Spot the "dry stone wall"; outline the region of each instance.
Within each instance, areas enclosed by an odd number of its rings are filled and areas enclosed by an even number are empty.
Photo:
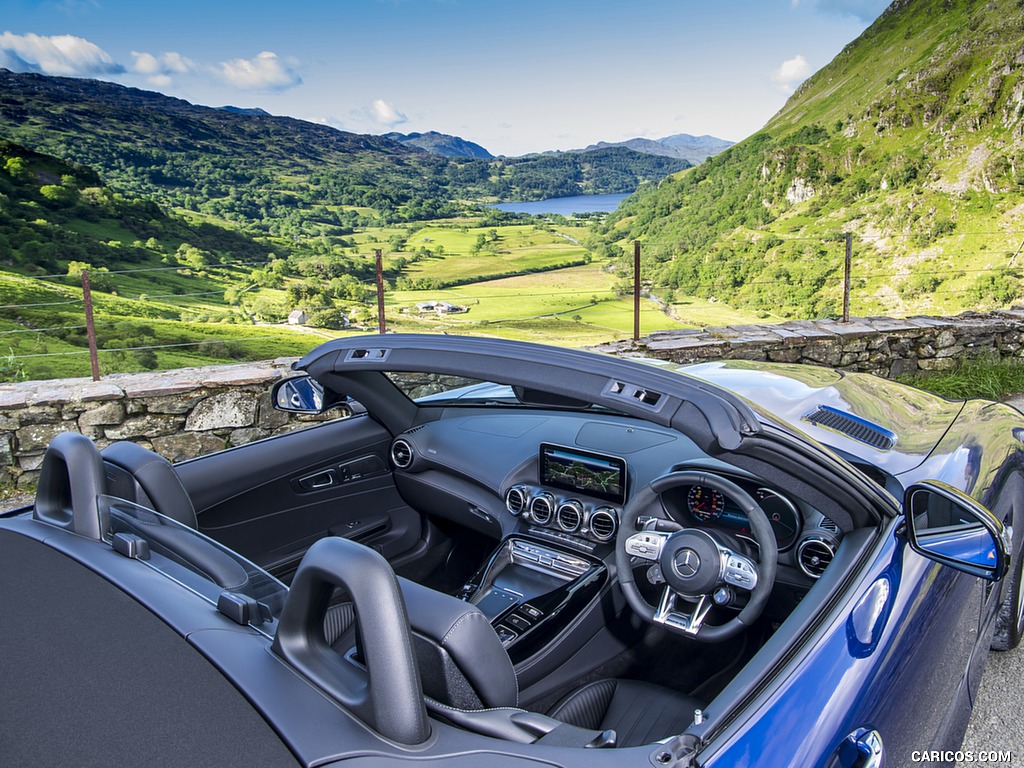
[[[968,312],[956,317],[857,318],[845,323],[832,320],[794,321],[776,325],[755,325],[655,332],[638,343],[618,342],[598,347],[600,351],[627,356],[646,356],[682,363],[701,362],[718,359],[731,359],[810,364],[874,374],[890,378],[922,372],[950,370],[965,360],[996,360],[1024,357],[1024,308],[983,313]]]
[[[133,440],[176,462],[280,433],[337,415],[337,411],[325,417],[294,416],[273,410],[269,392],[273,382],[290,371],[291,359],[268,362],[105,377],[99,382],[83,379],[0,384],[0,482],[28,489],[34,485],[46,446],[59,431],[79,431],[103,446],[118,440]],[[636,343],[618,342],[598,349],[625,356],[644,355],[683,363],[732,358],[821,365],[890,377],[922,371],[948,370],[968,359],[1024,358],[1024,312],[1023,308],[982,314],[968,313],[957,317],[864,318],[845,323],[828,320],[657,332]]]
[[[131,440],[177,461],[274,435],[324,419],[283,413],[272,408],[270,394],[271,383],[290,372],[291,359],[252,364],[210,367],[148,373],[111,375],[96,383],[86,378],[0,385],[0,482],[26,487],[34,485],[46,446],[57,433],[76,430],[93,439],[100,447],[119,440]],[[340,414],[336,411],[326,418],[335,418]]]

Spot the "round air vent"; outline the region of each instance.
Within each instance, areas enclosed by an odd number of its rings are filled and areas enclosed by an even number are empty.
[[[506,495],[505,501],[507,510],[515,516],[519,515],[526,509],[528,501],[527,491],[518,485],[509,489]]]
[[[589,522],[591,534],[594,538],[603,541],[610,541],[615,535],[617,530],[618,520],[615,510],[609,507],[600,507],[592,513]]]
[[[584,511],[581,503],[575,500],[570,500],[561,504],[558,508],[556,514],[556,521],[560,529],[569,533],[575,532],[582,524]]]
[[[391,460],[395,467],[402,469],[406,469],[410,467],[414,461],[415,455],[412,445],[406,439],[398,438],[392,444],[390,451]]]
[[[530,505],[530,509],[531,515],[534,521],[540,524],[547,524],[551,520],[554,509],[554,502],[553,498],[550,494],[544,493],[534,498]]]
[[[835,552],[833,545],[821,538],[810,538],[803,541],[797,549],[797,558],[799,566],[804,573],[815,579],[819,578],[834,558]]]

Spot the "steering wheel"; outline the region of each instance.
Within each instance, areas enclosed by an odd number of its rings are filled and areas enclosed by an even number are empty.
[[[777,569],[777,542],[767,517],[754,499],[734,482],[718,475],[702,471],[679,471],[662,476],[640,491],[624,508],[616,540],[616,570],[623,593],[633,610],[647,621],[663,625],[669,630],[703,642],[718,642],[733,636],[750,626],[762,612],[772,589]],[[703,485],[727,495],[749,519],[753,535],[760,551],[759,562],[733,550],[716,531],[687,527],[672,533],[650,530],[636,532],[636,524],[642,512],[651,510],[661,494],[673,488],[691,485]],[[666,585],[658,607],[651,606],[642,595],[634,581],[631,561],[633,557],[659,564]],[[749,593],[749,600],[736,616],[720,626],[703,623],[713,605],[730,603],[735,589]],[[677,609],[678,598],[695,603],[691,613],[684,613]]]

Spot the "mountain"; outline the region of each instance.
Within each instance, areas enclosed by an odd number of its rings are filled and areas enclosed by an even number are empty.
[[[287,238],[349,235],[355,226],[452,217],[479,203],[541,199],[552,195],[627,192],[686,167],[684,161],[648,156],[622,148],[553,161],[546,158],[481,159],[440,156],[383,136],[361,135],[287,117],[271,116],[260,111],[208,108],[153,92],[93,80],[13,73],[0,68],[0,134],[31,149],[92,167],[114,191],[235,224],[251,231]]]
[[[485,159],[493,159],[493,155],[483,147],[475,143],[465,140],[460,137],[430,131],[425,133],[415,133],[405,134],[394,132],[388,133],[384,136],[399,142],[405,145],[418,147],[434,154],[450,157]]]
[[[642,240],[645,273],[661,293],[712,296],[772,314],[787,316],[836,315],[841,307],[844,232],[854,236],[853,314],[936,312],[1007,305],[1020,297],[1022,260],[1016,257],[1023,240],[1021,193],[1024,189],[1024,10],[1018,0],[897,0],[836,58],[806,81],[761,131],[699,165],[633,197],[597,231],[606,253],[618,252],[634,240]]]
[[[220,110],[244,115],[271,116],[270,113],[260,108],[244,108],[227,105],[225,106],[219,107]]]
[[[706,135],[698,137],[683,133],[655,140],[643,138],[636,138],[621,142],[600,142],[586,147],[583,151],[591,151],[613,147],[624,147],[643,153],[683,159],[694,165],[723,151],[735,143],[730,141]]]

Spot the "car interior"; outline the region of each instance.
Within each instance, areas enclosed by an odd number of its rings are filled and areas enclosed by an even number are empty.
[[[384,373],[371,385],[362,382],[360,407],[347,407],[344,417],[175,465],[139,445],[119,441],[102,449],[103,487],[111,532],[136,540],[212,583],[211,601],[230,593],[230,609],[271,636],[294,632],[283,616],[288,590],[327,590],[315,619],[305,615],[297,625],[317,624],[316,641],[338,658],[337,669],[306,673],[346,679],[368,672],[367,652],[381,642],[367,626],[368,596],[360,603],[350,583],[296,584],[299,567],[317,542],[354,544],[375,554],[396,575],[428,716],[473,732],[513,741],[628,747],[666,739],[702,721],[714,701],[758,653],[782,653],[784,638],[765,650],[784,622],[825,576],[843,568],[870,539],[868,532],[845,529],[792,491],[782,476],[767,479],[708,455],[679,431],[583,402],[500,384],[429,373]],[[270,576],[252,593],[253,572],[230,553],[238,553]],[[661,552],[680,530],[693,537],[672,553]],[[714,564],[687,580],[687,570],[701,561]],[[277,397],[297,400],[294,385]],[[333,560],[359,560],[348,549]],[[310,665],[298,657],[289,660],[301,670]]]

